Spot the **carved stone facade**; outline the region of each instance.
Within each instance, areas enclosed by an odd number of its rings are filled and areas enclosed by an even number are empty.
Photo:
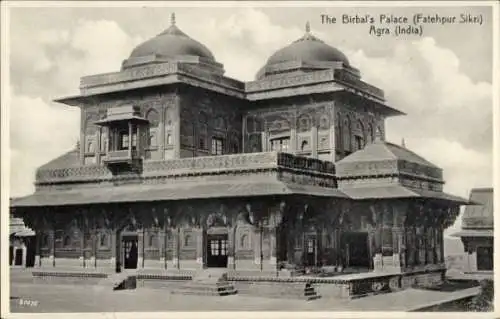
[[[292,60],[268,62],[259,73],[255,81],[244,83],[225,76],[223,67],[206,48],[173,25],[152,42],[173,41],[152,47],[146,43],[145,56],[132,55],[122,63],[122,71],[81,78],[81,95],[57,101],[81,108],[80,144],[76,149],[39,168],[36,175],[36,193],[11,202],[12,211],[36,231],[36,266],[49,267],[65,266],[103,268],[119,271],[129,268],[192,269],[211,267],[278,272],[283,269],[331,267],[338,271],[349,268],[356,272],[372,270],[394,273],[422,272],[430,268],[441,269],[443,261],[442,230],[456,218],[461,199],[442,193],[442,171],[405,148],[385,142],[385,119],[402,113],[385,104],[383,91],[362,81],[360,72],[350,65],[346,57],[307,32],[299,41],[301,46],[313,41],[311,48],[322,46],[321,52],[306,52],[302,58],[295,42],[283,51]],[[363,283],[364,290],[396,289],[400,284],[388,280],[381,286]]]

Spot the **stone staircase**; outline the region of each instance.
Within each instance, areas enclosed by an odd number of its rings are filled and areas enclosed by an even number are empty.
[[[135,273],[125,272],[117,273],[110,274],[105,278],[99,281],[97,285],[100,287],[109,288],[113,290],[134,289],[136,288],[136,279],[137,277]]]
[[[226,296],[235,294],[238,292],[231,283],[227,281],[225,277],[227,269],[206,269],[196,273],[196,274],[191,281],[187,281],[175,287],[172,287],[172,294],[174,294],[216,296]]]

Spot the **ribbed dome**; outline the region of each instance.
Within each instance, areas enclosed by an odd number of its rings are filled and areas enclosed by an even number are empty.
[[[268,65],[290,61],[311,61],[332,62],[342,62],[349,66],[349,62],[347,58],[341,51],[326,44],[321,40],[311,34],[310,31],[309,22],[306,25],[306,32],[304,36],[285,47],[279,50],[269,58],[266,64]]]
[[[183,56],[189,55],[201,57],[213,60],[215,60],[213,55],[207,47],[195,40],[191,38],[179,29],[175,24],[175,16],[173,13],[172,18],[172,25],[165,31],[153,38],[137,46],[131,53],[130,58],[143,57],[153,55],[158,55],[170,57]]]

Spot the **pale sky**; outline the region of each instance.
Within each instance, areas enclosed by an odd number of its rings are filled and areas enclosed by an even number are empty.
[[[397,144],[404,138],[407,147],[443,168],[446,182],[444,191],[467,198],[471,187],[492,187],[492,10],[486,7],[436,8],[249,8],[154,8],[138,7],[134,8],[15,8],[10,10],[10,103],[11,197],[22,196],[33,192],[34,173],[37,167],[73,148],[79,136],[79,110],[51,102],[53,99],[78,93],[79,77],[86,75],[117,71],[136,45],[160,33],[170,25],[170,13],[176,13],[178,27],[190,36],[206,45],[213,53],[216,59],[225,66],[226,75],[241,80],[251,80],[272,53],[303,35],[305,22],[310,21],[312,33],[345,53],[353,66],[359,68],[364,80],[384,90],[389,105],[405,112],[407,116],[387,120],[387,139]],[[321,25],[321,13],[341,18],[342,14],[356,14],[361,15],[391,14],[411,17],[414,13],[437,14],[448,16],[463,13],[482,14],[484,24],[440,25],[425,25],[423,36],[377,37],[368,34],[369,26],[348,24]]]

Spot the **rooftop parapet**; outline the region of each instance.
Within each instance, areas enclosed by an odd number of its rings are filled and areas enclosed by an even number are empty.
[[[324,185],[333,187],[335,183],[335,169],[333,163],[310,158],[300,157],[284,153],[268,152],[252,153],[173,159],[161,161],[145,161],[140,176],[135,177],[141,179],[174,178],[185,176],[219,175],[254,171],[271,170],[280,171],[281,176],[290,175],[314,176],[325,179]],[[36,186],[41,187],[46,185],[84,183],[96,183],[116,180],[124,177],[114,176],[104,165],[86,165],[73,167],[50,169],[38,169],[36,176]]]

